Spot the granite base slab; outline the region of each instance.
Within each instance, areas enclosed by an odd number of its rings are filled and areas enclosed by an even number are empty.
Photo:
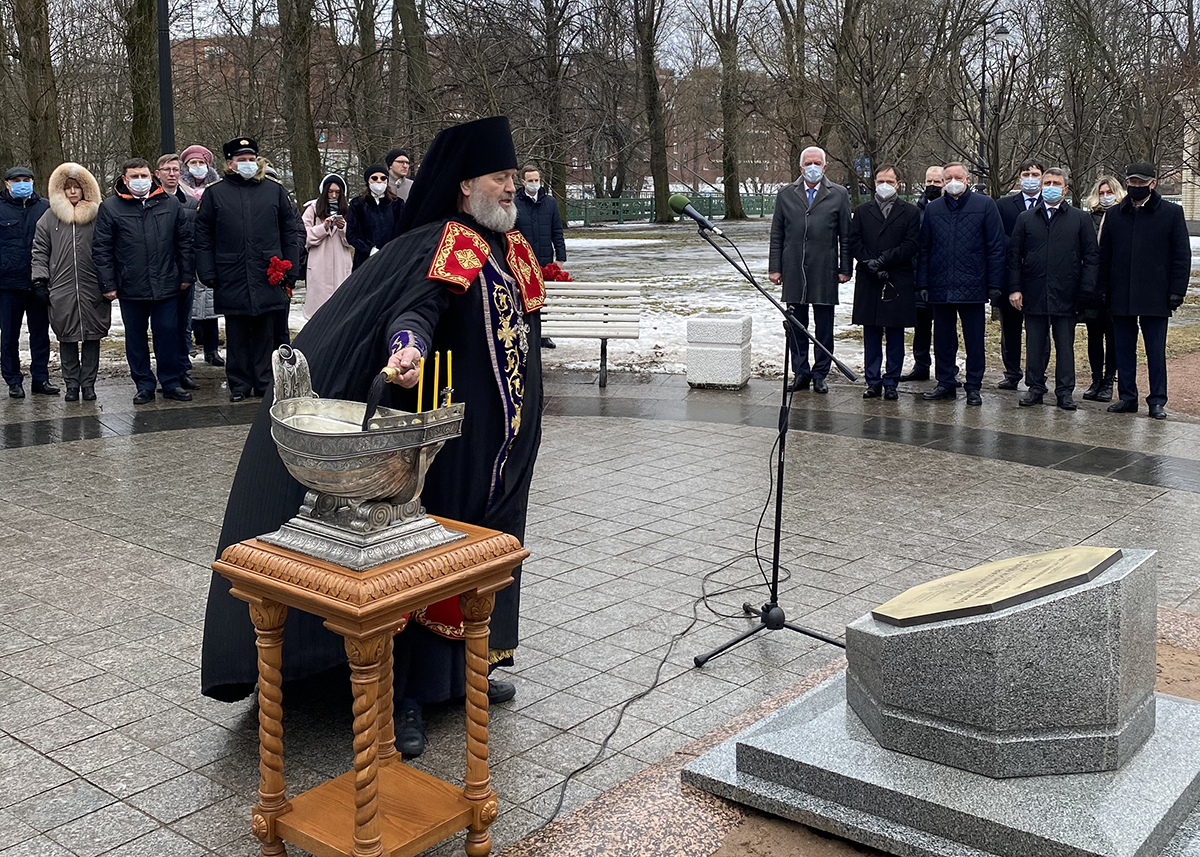
[[[1193,857],[1200,854],[1200,746],[1190,739],[1200,727],[1200,704],[1159,694],[1156,732],[1120,771],[995,779],[881,748],[845,702],[845,674],[830,680],[687,766],[683,772],[683,782],[721,796],[902,857],[1155,857]]]

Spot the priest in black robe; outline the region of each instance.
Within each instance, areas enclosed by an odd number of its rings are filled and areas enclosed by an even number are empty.
[[[365,401],[371,381],[386,364],[402,369],[399,386],[389,386],[383,405],[415,412],[419,362],[436,352],[454,352],[453,400],[466,406],[461,436],[446,443],[428,472],[421,501],[429,513],[506,532],[523,541],[531,479],[541,436],[542,389],[539,310],[544,300],[544,284],[531,247],[515,228],[515,152],[507,118],[494,117],[444,129],[429,148],[398,227],[402,233],[351,275],[297,336],[293,345],[307,357],[314,391],[323,398]],[[465,676],[462,618],[454,599],[419,612],[396,639],[397,748],[408,757],[425,748],[420,706],[463,697]],[[273,531],[298,512],[306,490],[287,473],[270,438],[269,390],[247,439],[230,494],[218,549]],[[231,595],[229,581],[214,573],[207,605],[202,658],[202,692],[230,702],[250,695],[257,679],[255,636],[246,604]],[[316,675],[345,665],[343,642],[311,614],[290,609],[284,631],[283,674],[285,682]],[[492,665],[509,665],[518,643],[519,568],[512,584],[497,594],[490,639]],[[510,683],[489,682],[489,699],[499,701],[515,693]],[[426,369],[424,408],[433,407],[432,359]]]

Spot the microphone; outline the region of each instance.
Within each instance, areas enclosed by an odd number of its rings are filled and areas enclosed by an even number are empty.
[[[724,236],[722,230],[718,228],[707,218],[702,215],[692,206],[688,197],[681,194],[673,194],[669,200],[669,206],[676,215],[683,215],[691,218],[703,229],[711,232],[719,236]]]

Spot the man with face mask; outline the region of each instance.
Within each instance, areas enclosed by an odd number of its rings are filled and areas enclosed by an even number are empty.
[[[826,152],[812,145],[801,153],[802,177],[779,190],[772,221],[768,267],[770,282],[782,286],[783,299],[802,324],[808,325],[810,304],[813,308],[816,339],[831,353],[834,347],[834,308],[839,302],[839,286],[851,278],[852,261],[848,239],[850,224],[850,204],[847,190],[826,177]],[[806,390],[810,384],[816,393],[828,393],[826,378],[831,365],[830,358],[814,348],[814,358],[810,369],[808,341],[790,336],[794,377],[791,390]]]
[[[515,198],[517,214],[517,227],[533,248],[542,267],[556,261],[563,262],[567,259],[562,219],[557,202],[542,184],[540,172],[534,164],[527,164],[521,171],[522,186],[517,191]],[[547,348],[555,348],[555,343],[548,337],[542,337],[541,346]]]
[[[1074,341],[1078,312],[1084,303],[1095,299],[1098,260],[1095,231],[1090,212],[1072,207],[1065,199],[1069,186],[1067,172],[1062,168],[1049,168],[1041,176],[1041,200],[1037,206],[1019,215],[1010,239],[1007,259],[1008,277],[1007,300],[1013,308],[1023,313],[1027,336],[1026,382],[1028,390],[1018,403],[1024,407],[1041,405],[1045,394],[1050,339],[1053,338],[1056,363],[1056,399],[1058,407],[1070,411],[1078,409],[1072,397],[1075,385]]]
[[[1126,168],[1127,197],[1108,212],[1100,241],[1099,291],[1108,297],[1114,330],[1119,399],[1107,408],[1112,413],[1134,413],[1138,412],[1137,369],[1137,334],[1140,326],[1146,355],[1150,392],[1146,399],[1152,419],[1165,419],[1167,395],[1166,339],[1169,316],[1182,305],[1187,291],[1191,268],[1190,240],[1182,207],[1162,198],[1157,191],[1156,169],[1151,163],[1133,163]]]
[[[403,212],[400,236],[383,247],[372,262],[350,275],[296,337],[295,346],[307,357],[313,388],[324,398],[363,401],[373,378],[385,364],[403,372],[381,404],[415,412],[420,363],[437,351],[454,353],[453,401],[466,406],[462,437],[448,442],[428,471],[420,501],[430,513],[524,537],[530,485],[541,437],[542,385],[539,340],[544,284],[531,247],[514,227],[517,161],[507,118],[492,117],[444,129],[433,141]],[[455,598],[418,612],[395,640],[396,748],[411,758],[425,749],[420,706],[463,697],[464,623]],[[286,472],[272,440],[266,401],[250,432],[231,491],[218,548],[274,530],[299,510],[306,490]],[[241,699],[252,691],[257,677],[254,637],[246,605],[229,594],[230,582],[214,574],[206,614],[202,660],[202,687],[204,694],[223,700]],[[287,619],[282,669],[285,681],[345,665],[344,642],[312,615],[291,609]],[[490,627],[490,665],[509,665],[518,644],[519,568],[513,584],[497,592]],[[512,683],[489,680],[489,702],[509,700],[516,692]],[[446,386],[425,366],[424,408],[432,407],[435,388]]]
[[[223,148],[227,171],[225,178],[205,188],[195,217],[196,273],[213,291],[215,311],[226,316],[226,371],[230,402],[241,402],[249,396],[262,396],[273,384],[270,360],[279,312],[289,308],[290,290],[296,281],[303,232],[283,185],[267,179],[258,162],[258,143],[250,137],[232,139]],[[278,285],[268,282],[268,269],[273,257],[292,265]]]
[[[899,378],[900,382],[927,381],[931,377],[932,358],[931,354],[933,321],[932,312],[928,305],[927,296],[922,293],[916,292],[915,297],[916,323],[914,328],[912,349],[914,364],[913,369]],[[944,183],[943,171],[940,165],[927,167],[925,178],[925,184],[922,194],[916,203],[922,223],[928,203],[941,197]]]
[[[1005,296],[994,302],[999,315],[1001,330],[1001,355],[1004,368],[1004,378],[996,385],[999,389],[1016,390],[1022,377],[1022,336],[1023,314]],[[1006,237],[1011,237],[1020,214],[1035,208],[1041,203],[1043,166],[1032,160],[1020,164],[1018,180],[1018,192],[1008,194],[997,200],[996,204],[1002,220]],[[1050,347],[1047,340],[1045,347]]]
[[[114,194],[100,205],[93,237],[93,260],[101,292],[109,299],[119,298],[125,333],[125,348],[131,375],[137,389],[133,402],[136,406],[154,401],[156,382],[161,383],[164,398],[189,402],[193,396],[180,385],[185,373],[179,328],[179,303],[181,293],[189,292],[194,280],[194,260],[192,234],[188,219],[177,199],[167,194],[151,173],[149,162],[137,157],[126,161],[114,184]],[[158,377],[151,368],[148,329],[152,329]]]
[[[967,355],[965,386],[967,405],[982,405],[981,390],[986,361],[984,334],[986,301],[1004,293],[1006,239],[994,200],[970,190],[970,176],[962,162],[953,162],[944,166],[945,187],[943,196],[927,205],[922,225],[917,274],[917,289],[926,293],[934,314],[935,389],[921,394],[925,400],[956,400],[958,382],[956,376],[958,344],[957,325],[960,319]]]
[[[60,389],[50,383],[48,365],[50,350],[48,305],[34,295],[32,281],[32,252],[37,222],[50,205],[33,190],[33,172],[27,167],[15,166],[5,173],[5,188],[0,193],[0,248],[0,370],[12,398],[25,398],[19,344],[22,321],[27,318],[30,340],[32,393],[58,396]]]

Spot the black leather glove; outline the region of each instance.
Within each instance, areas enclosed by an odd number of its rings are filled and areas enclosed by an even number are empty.
[[[1003,297],[1002,291],[999,288],[989,287],[987,291],[988,299],[996,305],[1000,305],[998,303]]]
[[[48,288],[48,280],[44,279],[36,279],[32,281],[32,290],[35,297],[42,303],[48,305],[50,302],[50,296]]]
[[[923,309],[928,307],[928,289],[917,289],[914,294],[915,300],[915,304],[917,308]]]
[[[876,274],[877,279],[883,283],[888,283],[890,279],[888,271],[884,268],[880,268]]]
[[[870,274],[879,277],[883,270],[881,260],[877,258],[864,261],[864,266]]]
[[[1169,307],[1172,311],[1178,309],[1184,301],[1185,295],[1171,294],[1168,299],[1168,303]]]

